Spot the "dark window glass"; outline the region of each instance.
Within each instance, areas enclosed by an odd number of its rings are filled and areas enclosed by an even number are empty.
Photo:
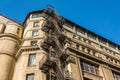
[[[87,34],[89,38],[97,40],[96,39],[97,36],[94,34],[90,32],[87,33]]]
[[[34,13],[36,14],[32,14],[32,18],[37,18],[41,17],[41,14],[39,13]]]
[[[113,43],[110,43],[109,41],[109,47],[110,47],[114,49],[116,49],[117,46]]]
[[[101,37],[98,38],[98,39],[100,43],[105,44],[106,44],[107,40]]]
[[[39,26],[39,22],[37,21],[38,22],[34,22],[33,27],[38,27]]]
[[[83,34],[85,34],[86,30],[84,28],[78,27],[77,28],[77,32],[79,32]]]
[[[19,34],[20,30],[20,28],[17,28],[17,34]]]
[[[72,29],[73,29],[74,25],[74,24],[67,22],[66,21],[65,26],[66,26]]]
[[[31,41],[31,46],[36,46],[37,45],[37,41]]]
[[[34,74],[27,74],[26,79],[27,80],[34,80]]]
[[[98,67],[95,66],[91,64],[84,62],[82,62],[82,64],[83,70],[94,74],[98,74]]]
[[[35,66],[35,64],[36,54],[29,54],[29,57],[28,66]]]
[[[38,30],[32,32],[32,36],[38,36],[39,34],[38,35]]]

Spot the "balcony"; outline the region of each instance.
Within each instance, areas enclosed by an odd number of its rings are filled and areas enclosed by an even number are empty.
[[[69,56],[68,54],[64,53],[62,53],[60,57],[61,62],[65,63],[64,62],[66,61]]]
[[[55,8],[53,6],[49,5],[45,8],[44,13],[46,14],[53,17],[53,16],[55,12]]]
[[[45,73],[48,72],[48,71],[52,66],[56,64],[56,58],[52,56],[48,55],[46,55],[41,59],[40,63],[40,67],[38,67],[42,70],[41,71]]]
[[[48,33],[49,31],[50,30],[54,30],[52,26],[51,22],[47,21],[43,23],[41,30]]]
[[[51,39],[47,36],[45,36],[43,40],[40,41],[41,45],[40,43],[40,47],[44,48],[43,49],[43,50],[48,51],[50,46],[53,44],[53,40]]]

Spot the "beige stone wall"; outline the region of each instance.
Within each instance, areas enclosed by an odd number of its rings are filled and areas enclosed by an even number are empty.
[[[5,23],[3,24],[12,23],[10,22],[15,23],[13,21],[2,15],[0,15],[0,23]]]
[[[14,57],[18,49],[18,47],[20,44],[20,40],[22,36],[22,26],[17,23],[16,23],[13,21],[8,19],[8,18],[1,16],[0,17],[0,34],[1,32],[0,37],[0,65],[1,63],[0,68],[0,80],[12,80],[14,69],[15,64],[16,60],[15,57]],[[17,34],[17,28],[20,28],[20,30],[19,34]]]
[[[0,76],[0,80],[11,80],[13,73],[15,60],[14,58],[8,55],[6,55],[3,53],[4,54],[0,53],[0,65],[1,63],[0,68],[0,73],[1,71]]]
[[[100,69],[101,67],[101,73],[103,77],[103,80],[114,80],[114,78],[112,72],[110,68],[106,66],[102,66],[101,64]]]
[[[43,52],[39,51],[28,51],[30,52],[25,52],[21,53],[21,54],[16,63],[14,75],[13,80],[26,80],[26,75],[29,74],[34,73],[35,77],[35,80],[40,80],[38,79],[45,80],[41,78],[43,78],[42,74],[43,75],[45,74],[41,73],[41,70],[39,68],[39,63],[43,56],[44,55]],[[32,53],[36,54],[36,57],[35,64],[36,62],[35,66],[30,67],[29,65],[28,67],[29,54],[34,54]]]
[[[22,36],[22,27],[20,25],[13,23],[15,24],[11,23],[8,23],[6,26],[4,33],[15,35],[19,37],[20,39]],[[17,32],[18,30],[19,28],[19,32]]]
[[[42,35],[43,33],[41,31],[41,27],[44,21],[44,20],[45,19],[41,18],[39,19],[35,20],[37,19],[33,20],[34,19],[30,20],[29,21],[28,23],[25,27],[25,29],[23,35],[23,39],[27,38],[32,37],[32,31],[34,30],[38,30],[39,32],[39,36],[44,36]],[[39,27],[33,27],[34,22],[37,22],[35,21],[39,21]]]
[[[1,37],[0,40],[0,52],[3,53],[8,54],[13,56],[13,54],[14,56],[17,51],[18,41],[17,41],[12,38],[8,37]]]
[[[39,65],[40,61],[42,58],[44,54],[44,51],[40,50],[33,50],[33,47],[35,47],[35,46],[31,46],[31,41],[37,41],[39,43],[41,38],[42,40],[45,34],[42,30],[41,32],[41,27],[43,23],[44,19],[42,18],[35,19],[29,18],[28,19],[30,20],[27,20],[27,25],[26,23],[25,29],[23,35],[23,40],[24,40],[21,45],[21,48],[19,50],[20,52],[22,47],[22,50],[25,46],[27,50],[27,47],[32,48],[28,50],[18,54],[20,54],[20,55],[17,60],[14,73],[13,80],[26,80],[26,75],[28,74],[32,74],[30,73],[34,74],[34,79],[37,80],[45,80],[45,76],[47,76],[43,73],[41,71],[39,68]],[[28,66],[29,55],[31,54],[36,54],[36,59],[35,63],[36,62],[35,66],[29,67],[31,66]],[[35,30],[38,30],[38,36],[32,36],[32,32]],[[35,21],[39,21],[39,26],[37,27],[33,27],[34,22],[37,22]],[[38,47],[37,45],[36,47]]]
[[[79,68],[80,70],[78,59],[76,57],[72,57],[75,58],[75,63],[71,63],[69,64],[71,69],[72,77],[74,80],[82,80],[80,72]]]

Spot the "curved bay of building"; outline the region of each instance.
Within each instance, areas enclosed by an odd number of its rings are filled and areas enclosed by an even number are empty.
[[[0,22],[0,64],[1,62],[0,69],[0,73],[1,71],[0,76],[0,80],[12,80],[13,72],[14,72],[14,68],[16,61],[16,60],[15,56],[19,48],[19,46],[21,41],[22,33],[23,29],[22,31],[22,26],[16,23],[11,21],[12,22],[7,23],[4,21],[9,21],[9,19],[5,18],[2,16],[0,16],[2,18],[2,22],[0,19],[1,24]],[[18,30],[19,28],[19,32],[18,34]]]

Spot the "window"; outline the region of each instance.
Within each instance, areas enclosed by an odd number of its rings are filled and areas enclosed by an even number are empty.
[[[114,73],[113,71],[113,74],[114,80],[120,80],[120,74]]]
[[[29,57],[28,66],[35,66],[35,64],[36,54],[29,54]]]
[[[33,31],[32,34],[32,36],[38,36],[39,34],[38,33],[38,29],[37,31]]]
[[[109,47],[110,47],[114,49],[116,49],[117,46],[113,43],[110,43],[109,41]]]
[[[77,32],[81,32],[80,33],[85,35],[86,30],[84,28],[78,27],[76,28]]]
[[[26,80],[34,80],[34,74],[27,74],[26,76]]]
[[[73,29],[74,26],[75,25],[69,22],[66,22],[65,25],[66,26],[72,29]]]
[[[36,46],[37,45],[37,41],[31,41],[31,46]]]
[[[33,27],[38,27],[39,26],[39,22],[37,21],[38,22],[34,22]]]
[[[94,65],[84,62],[82,62],[82,66],[84,71],[95,74],[98,74],[98,67]]]
[[[98,36],[93,33],[89,32],[88,32],[87,34],[89,38],[96,40],[96,36]]]
[[[20,28],[17,28],[17,34],[19,34],[20,30]]]
[[[106,44],[107,40],[101,37],[98,38],[98,39],[100,43],[105,44]]]
[[[36,14],[32,14],[32,18],[37,18],[41,17],[41,14],[39,13],[34,13]]]

